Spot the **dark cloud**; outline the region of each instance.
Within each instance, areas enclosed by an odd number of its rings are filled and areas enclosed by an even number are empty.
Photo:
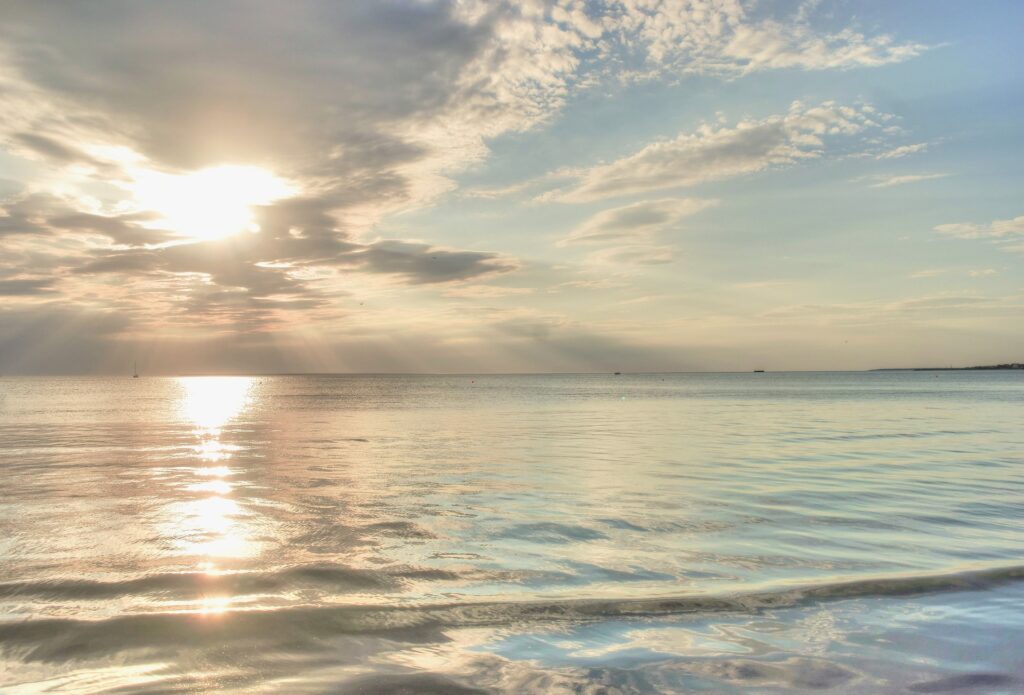
[[[46,220],[48,225],[66,231],[81,231],[98,233],[106,236],[118,244],[136,246],[166,242],[177,237],[172,232],[144,227],[141,223],[152,221],[155,216],[151,214],[136,214],[116,216],[107,216],[84,213],[71,213],[52,217]]]
[[[36,193],[4,201],[0,209],[0,236],[48,234],[52,233],[52,229],[45,223],[45,218],[55,210],[60,209],[62,204],[60,200],[51,195]]]
[[[20,132],[9,136],[12,143],[30,152],[44,157],[58,164],[86,164],[107,175],[116,175],[116,169],[90,156],[78,149],[54,138],[36,133]]]
[[[172,7],[116,1],[102,6],[59,1],[51,5],[14,1],[5,5],[0,37],[10,89],[6,143],[60,165],[82,164],[102,173],[102,180],[130,181],[130,171],[111,153],[82,144],[122,146],[144,157],[142,166],[172,174],[225,163],[263,166],[297,184],[300,195],[253,210],[261,232],[189,244],[171,232],[154,228],[153,215],[87,213],[54,196],[25,196],[6,205],[0,235],[46,235],[62,241],[51,260],[80,285],[91,282],[110,305],[123,300],[131,310],[148,297],[152,312],[162,305],[170,321],[230,326],[247,333],[274,325],[290,311],[327,316],[327,300],[340,294],[309,280],[309,269],[325,265],[341,272],[387,275],[411,285],[463,281],[513,270],[517,263],[498,254],[399,240],[359,242],[379,216],[444,191],[446,172],[484,153],[484,136],[534,124],[560,101],[538,96],[537,68],[522,61],[522,52],[501,51],[497,22],[518,20],[518,9],[496,6],[471,16],[456,2],[337,3],[302,0],[287,7],[230,0],[216,4],[187,0]],[[111,244],[83,246],[82,234],[103,235]],[[358,208],[361,227],[353,229],[349,211]],[[115,296],[123,281],[125,297]]]
[[[29,133],[15,133],[10,137],[13,141],[31,151],[59,161],[63,163],[75,162],[85,157],[84,153],[45,136]]]
[[[159,264],[159,259],[156,253],[144,251],[129,251],[104,254],[99,257],[72,268],[72,272],[78,274],[127,273],[135,274],[142,272],[154,270]]]
[[[446,249],[419,242],[388,240],[365,243],[350,240],[330,211],[334,200],[326,195],[322,198],[294,198],[260,208],[257,215],[262,230],[257,234],[236,236],[214,241],[174,245],[142,251],[133,249],[98,252],[93,259],[75,269],[77,273],[125,272],[158,270],[174,273],[201,273],[209,275],[214,283],[222,286],[247,288],[254,296],[308,292],[306,285],[288,275],[291,266],[329,265],[350,271],[392,275],[412,285],[461,281],[516,270],[518,262],[495,253]],[[90,219],[97,216],[80,215],[83,224],[94,225],[99,232],[109,223],[112,231],[127,223],[109,218]],[[273,267],[260,264],[275,263],[283,267]]]
[[[342,256],[337,262],[370,272],[397,275],[412,284],[426,284],[468,280],[488,275],[512,271],[519,266],[516,262],[493,253],[468,251],[456,251],[436,248],[426,244],[392,240],[384,240],[369,245],[360,250]]]
[[[473,27],[454,18],[452,3],[328,3],[303,1],[280,5],[231,1],[212,3],[185,0],[172,6],[119,1],[95,5],[72,2],[7,2],[2,37],[13,50],[15,66],[32,83],[88,107],[99,116],[116,114],[106,128],[132,138],[145,154],[170,166],[193,168],[224,161],[249,162],[263,158],[300,165],[321,161],[326,149],[339,149],[351,161],[372,169],[421,156],[419,148],[384,135],[397,120],[434,113],[445,107],[463,67],[477,54],[488,35],[488,26]],[[59,143],[38,141],[52,153],[61,153]]]
[[[0,279],[0,296],[28,296],[50,294],[55,291],[53,287],[55,280],[48,278],[36,279],[10,279],[4,280]]]
[[[76,211],[68,201],[53,195],[44,193],[32,193],[15,196],[4,202],[0,208],[0,235],[51,234],[58,232],[83,232],[100,234],[109,237],[114,243],[135,246],[165,242],[176,237],[167,231],[147,228],[142,224],[154,221],[155,215],[148,213],[104,216]]]

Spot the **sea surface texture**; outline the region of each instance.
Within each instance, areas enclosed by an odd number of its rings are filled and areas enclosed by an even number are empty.
[[[1024,693],[1024,372],[932,372],[483,376],[337,376],[0,379],[0,691],[7,693],[184,692],[305,693],[617,693],[668,692]]]

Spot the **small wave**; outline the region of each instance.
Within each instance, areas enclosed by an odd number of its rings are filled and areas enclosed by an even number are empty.
[[[192,597],[210,594],[237,596],[283,592],[308,587],[321,588],[337,593],[375,593],[396,590],[404,580],[448,581],[458,579],[459,575],[442,569],[402,567],[385,570],[364,570],[331,563],[320,563],[289,567],[267,572],[240,572],[220,574],[193,572],[155,574],[119,581],[76,580],[70,579],[36,582],[9,582],[0,584],[0,599],[27,597],[62,600],[101,600],[128,596],[157,594],[174,597]]]
[[[911,596],[943,592],[983,590],[1024,579],[1024,565],[947,574],[876,578],[772,591],[721,595],[615,600],[571,600],[467,603],[408,606],[333,605],[301,606],[270,610],[240,610],[214,615],[181,612],[124,615],[102,620],[36,619],[0,624],[0,649],[17,651],[26,660],[57,660],[130,649],[201,643],[218,644],[221,640],[265,635],[298,640],[311,640],[330,635],[376,635],[404,642],[445,641],[444,629],[493,626],[553,621],[580,621],[731,612],[752,612],[854,598]],[[312,570],[305,568],[301,571],[308,577]]]

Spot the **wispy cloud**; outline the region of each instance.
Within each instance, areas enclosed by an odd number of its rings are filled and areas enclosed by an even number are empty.
[[[676,256],[673,247],[645,244],[643,245],[627,245],[611,247],[594,251],[587,255],[586,262],[593,265],[622,265],[645,266],[671,263]]]
[[[643,201],[598,212],[585,221],[559,242],[559,246],[584,245],[590,246],[601,245],[606,247],[590,252],[585,259],[585,264],[600,266],[620,265],[643,266],[658,265],[672,262],[676,254],[671,246],[657,243],[659,235],[677,225],[685,218],[717,204],[716,200],[682,198]]]
[[[965,239],[1009,239],[1024,236],[1024,215],[1015,218],[995,221],[988,223],[956,223],[939,225],[934,228],[936,232],[948,236]]]
[[[446,297],[473,299],[488,299],[524,295],[533,293],[536,288],[528,287],[511,287],[481,284],[471,284],[467,285],[457,285],[447,289],[442,293]]]
[[[908,275],[909,278],[914,279],[919,279],[937,277],[949,272],[949,269],[939,268],[933,268],[931,269],[925,269],[913,272]]]
[[[970,294],[941,293],[900,299],[844,303],[799,304],[776,307],[763,313],[763,317],[771,319],[815,321],[838,324],[877,324],[902,321],[945,321],[956,317],[1001,316],[1015,315],[1024,307],[1020,297],[998,297]]]
[[[872,188],[883,188],[903,185],[948,177],[951,174],[945,173],[924,173],[922,174],[882,175],[868,177],[875,182],[869,185]]]
[[[998,245],[1004,250],[1012,252],[1024,252],[1024,215],[1011,219],[997,220],[987,223],[954,223],[939,225],[934,228],[935,232],[945,236],[961,239],[982,239],[987,240]]]
[[[875,159],[882,160],[891,159],[895,159],[926,151],[928,148],[928,143],[919,143],[915,144],[911,144],[898,146],[884,151],[875,155]]]
[[[622,243],[635,243],[649,240],[656,234],[678,223],[684,218],[717,204],[717,200],[686,198],[643,201],[601,211],[587,220],[559,242],[560,246],[579,244]]]
[[[612,162],[582,170],[577,174],[578,183],[568,188],[547,193],[540,199],[566,202],[581,202],[688,186],[759,172],[770,168],[790,166],[802,161],[820,157],[825,153],[827,140],[837,137],[849,137],[879,126],[884,117],[873,109],[840,105],[830,101],[811,107],[795,101],[787,113],[756,120],[741,121],[734,126],[705,125],[696,132],[680,134],[674,139],[651,143],[633,154]]]
[[[916,271],[909,274],[908,277],[912,279],[918,279],[933,278],[948,275],[965,275],[969,277],[988,277],[998,274],[997,270],[993,268],[969,269],[968,270],[951,268],[934,268]]]

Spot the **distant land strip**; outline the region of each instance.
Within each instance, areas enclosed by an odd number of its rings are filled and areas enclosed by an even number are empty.
[[[905,368],[892,368],[874,369],[869,371],[954,371],[977,370],[1024,370],[1024,363],[1004,363],[1006,364],[988,365],[961,367],[927,367]]]

